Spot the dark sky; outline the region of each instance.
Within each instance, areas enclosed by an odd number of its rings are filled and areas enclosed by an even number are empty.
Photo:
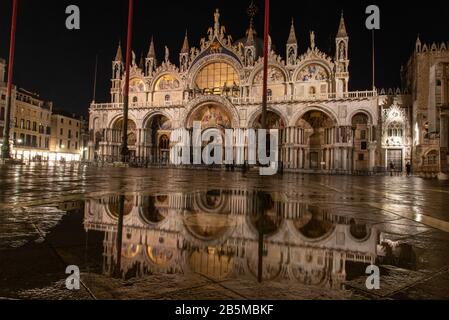
[[[92,96],[95,55],[99,53],[99,72],[97,101],[108,102],[111,71],[111,61],[116,51],[118,40],[125,42],[127,15],[127,0],[20,0],[17,39],[16,64],[14,82],[19,86],[39,93],[43,99],[54,101],[57,108],[79,113],[86,113]],[[291,18],[295,19],[300,51],[304,53],[309,43],[309,30],[315,30],[317,46],[326,53],[334,44],[334,37],[337,31],[341,9],[344,10],[350,41],[351,76],[350,90],[365,90],[371,87],[371,37],[365,26],[365,8],[370,4],[377,4],[381,10],[381,30],[376,33],[377,51],[377,87],[399,86],[399,72],[401,64],[406,62],[412,52],[417,34],[426,42],[449,40],[449,6],[447,1],[421,1],[420,5],[410,1],[374,1],[272,0],[270,30],[274,45],[284,54]],[[172,62],[178,62],[178,53],[187,28],[191,44],[197,45],[213,22],[213,10],[220,7],[222,23],[234,39],[242,38],[248,26],[247,8],[251,0],[221,0],[169,1],[135,0],[136,4],[133,47],[139,58],[142,51],[146,54],[151,36],[155,37],[157,54],[162,58],[165,44],[170,48]],[[7,57],[9,42],[11,7],[12,0],[0,0],[0,57]],[[81,12],[81,31],[70,31],[65,28],[65,8],[71,4],[79,5]],[[258,34],[263,35],[263,0],[254,0],[259,9],[256,24]]]

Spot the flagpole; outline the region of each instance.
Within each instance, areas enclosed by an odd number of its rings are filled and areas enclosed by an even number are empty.
[[[268,60],[269,50],[268,46],[269,38],[269,26],[270,2],[269,0],[265,0],[265,15],[264,38],[264,58],[263,81],[263,87],[262,108],[261,125],[262,129],[267,129],[267,100],[268,82],[267,77],[268,79]]]
[[[122,134],[121,157],[121,162],[128,162],[129,151],[128,146],[128,120],[129,98],[129,93],[130,71],[131,47],[132,37],[133,15],[134,0],[129,0],[128,23],[127,43],[126,56],[126,64],[125,71],[126,69],[125,80],[125,85],[123,97],[123,103],[124,101],[123,110],[123,123]]]
[[[8,68],[7,91],[6,97],[5,116],[5,123],[3,135],[3,144],[1,150],[1,158],[4,160],[11,158],[10,141],[11,110],[12,106],[12,92],[13,70],[14,65],[15,45],[15,41],[17,18],[17,14],[18,0],[13,0],[13,6],[11,27],[10,44],[9,57]]]
[[[97,81],[98,65],[98,54],[96,55],[95,66],[94,80],[93,87],[93,101],[95,104],[96,100],[96,95]]]
[[[376,89],[375,82],[375,31],[373,28],[372,33],[372,83],[373,93]]]

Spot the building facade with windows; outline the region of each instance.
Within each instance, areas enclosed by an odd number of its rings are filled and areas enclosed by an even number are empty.
[[[326,54],[317,47],[314,32],[310,32],[307,52],[299,52],[295,29],[293,22],[286,43],[286,57],[279,56],[269,42],[268,95],[268,128],[280,130],[279,155],[286,171],[352,172],[386,170],[405,171],[407,163],[412,162],[416,169],[421,169],[421,162],[415,162],[412,124],[415,106],[411,89],[378,91],[374,89],[354,92],[350,90],[350,42],[343,15],[336,22],[334,54]],[[223,135],[225,129],[260,128],[262,95],[263,63],[263,41],[257,37],[251,20],[245,36],[241,40],[233,41],[220,21],[218,8],[213,17],[213,25],[208,29],[206,37],[201,39],[199,47],[191,47],[186,33],[179,55],[179,62],[175,65],[170,59],[169,49],[165,47],[165,59],[161,62],[157,61],[154,41],[150,45],[145,60],[137,64],[134,52],[130,75],[130,104],[128,126],[128,142],[132,158],[143,161],[158,162],[168,159],[171,133],[178,128],[192,129],[194,121],[199,121],[204,131],[213,130]],[[123,122],[123,90],[125,75],[122,51],[119,45],[112,67],[111,99],[109,103],[91,103],[89,129],[90,135],[89,160],[119,161]],[[233,144],[248,158],[247,141],[236,129]],[[418,130],[423,130],[420,123]]]
[[[87,142],[83,142],[87,133],[83,130],[82,121],[71,115],[61,115],[54,112],[52,103],[42,100],[38,94],[27,91],[23,89],[14,87],[12,91],[12,102],[10,136],[11,150],[11,155],[14,159],[26,161],[58,161],[62,160],[71,161],[78,161],[82,159],[82,151],[86,150]],[[0,59],[0,137],[3,138],[5,121],[6,89],[5,76],[6,63],[4,59]],[[62,140],[62,149],[56,141],[56,139]],[[63,130],[65,134],[60,135],[58,130]],[[64,125],[60,124],[61,119],[64,119]]]
[[[72,161],[77,161],[81,160],[82,151],[84,147],[82,141],[82,123],[81,119],[77,119],[76,116],[67,114],[63,112],[56,111],[51,118],[52,129],[50,143],[50,150],[58,154],[59,160]]]

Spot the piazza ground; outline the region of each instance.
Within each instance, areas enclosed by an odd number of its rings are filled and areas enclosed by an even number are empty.
[[[246,173],[203,170],[100,168],[68,166],[0,166],[0,297],[8,299],[432,299],[449,299],[449,183],[412,177],[362,177],[288,174],[262,178],[255,172]],[[65,270],[68,265],[75,265],[81,268],[82,287],[78,292],[65,289]],[[365,285],[366,278],[365,269],[369,264],[376,264],[381,270],[380,290],[368,290]],[[123,239],[118,243],[117,230],[122,230]],[[120,227],[120,216],[125,217]]]

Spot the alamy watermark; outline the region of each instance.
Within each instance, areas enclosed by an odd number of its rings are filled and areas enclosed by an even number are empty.
[[[80,285],[81,281],[80,276],[80,270],[78,266],[74,265],[69,265],[66,269],[65,273],[69,275],[66,279],[65,283],[68,290],[80,290]]]
[[[279,153],[278,149],[279,145],[279,129],[273,129],[269,130],[261,129],[226,129],[224,132],[216,128],[201,130],[201,122],[197,121],[193,123],[192,133],[183,128],[175,129],[171,135],[170,162],[174,165],[198,165],[202,164],[209,165],[257,165],[266,166],[260,168],[260,175],[274,175],[278,172]]]
[[[69,15],[66,19],[66,28],[69,30],[80,30],[80,8],[76,5],[68,5],[66,9],[65,13]]]
[[[365,285],[368,290],[379,290],[380,288],[380,271],[379,267],[374,265],[369,265],[366,269],[365,273],[369,275],[366,280]]]

